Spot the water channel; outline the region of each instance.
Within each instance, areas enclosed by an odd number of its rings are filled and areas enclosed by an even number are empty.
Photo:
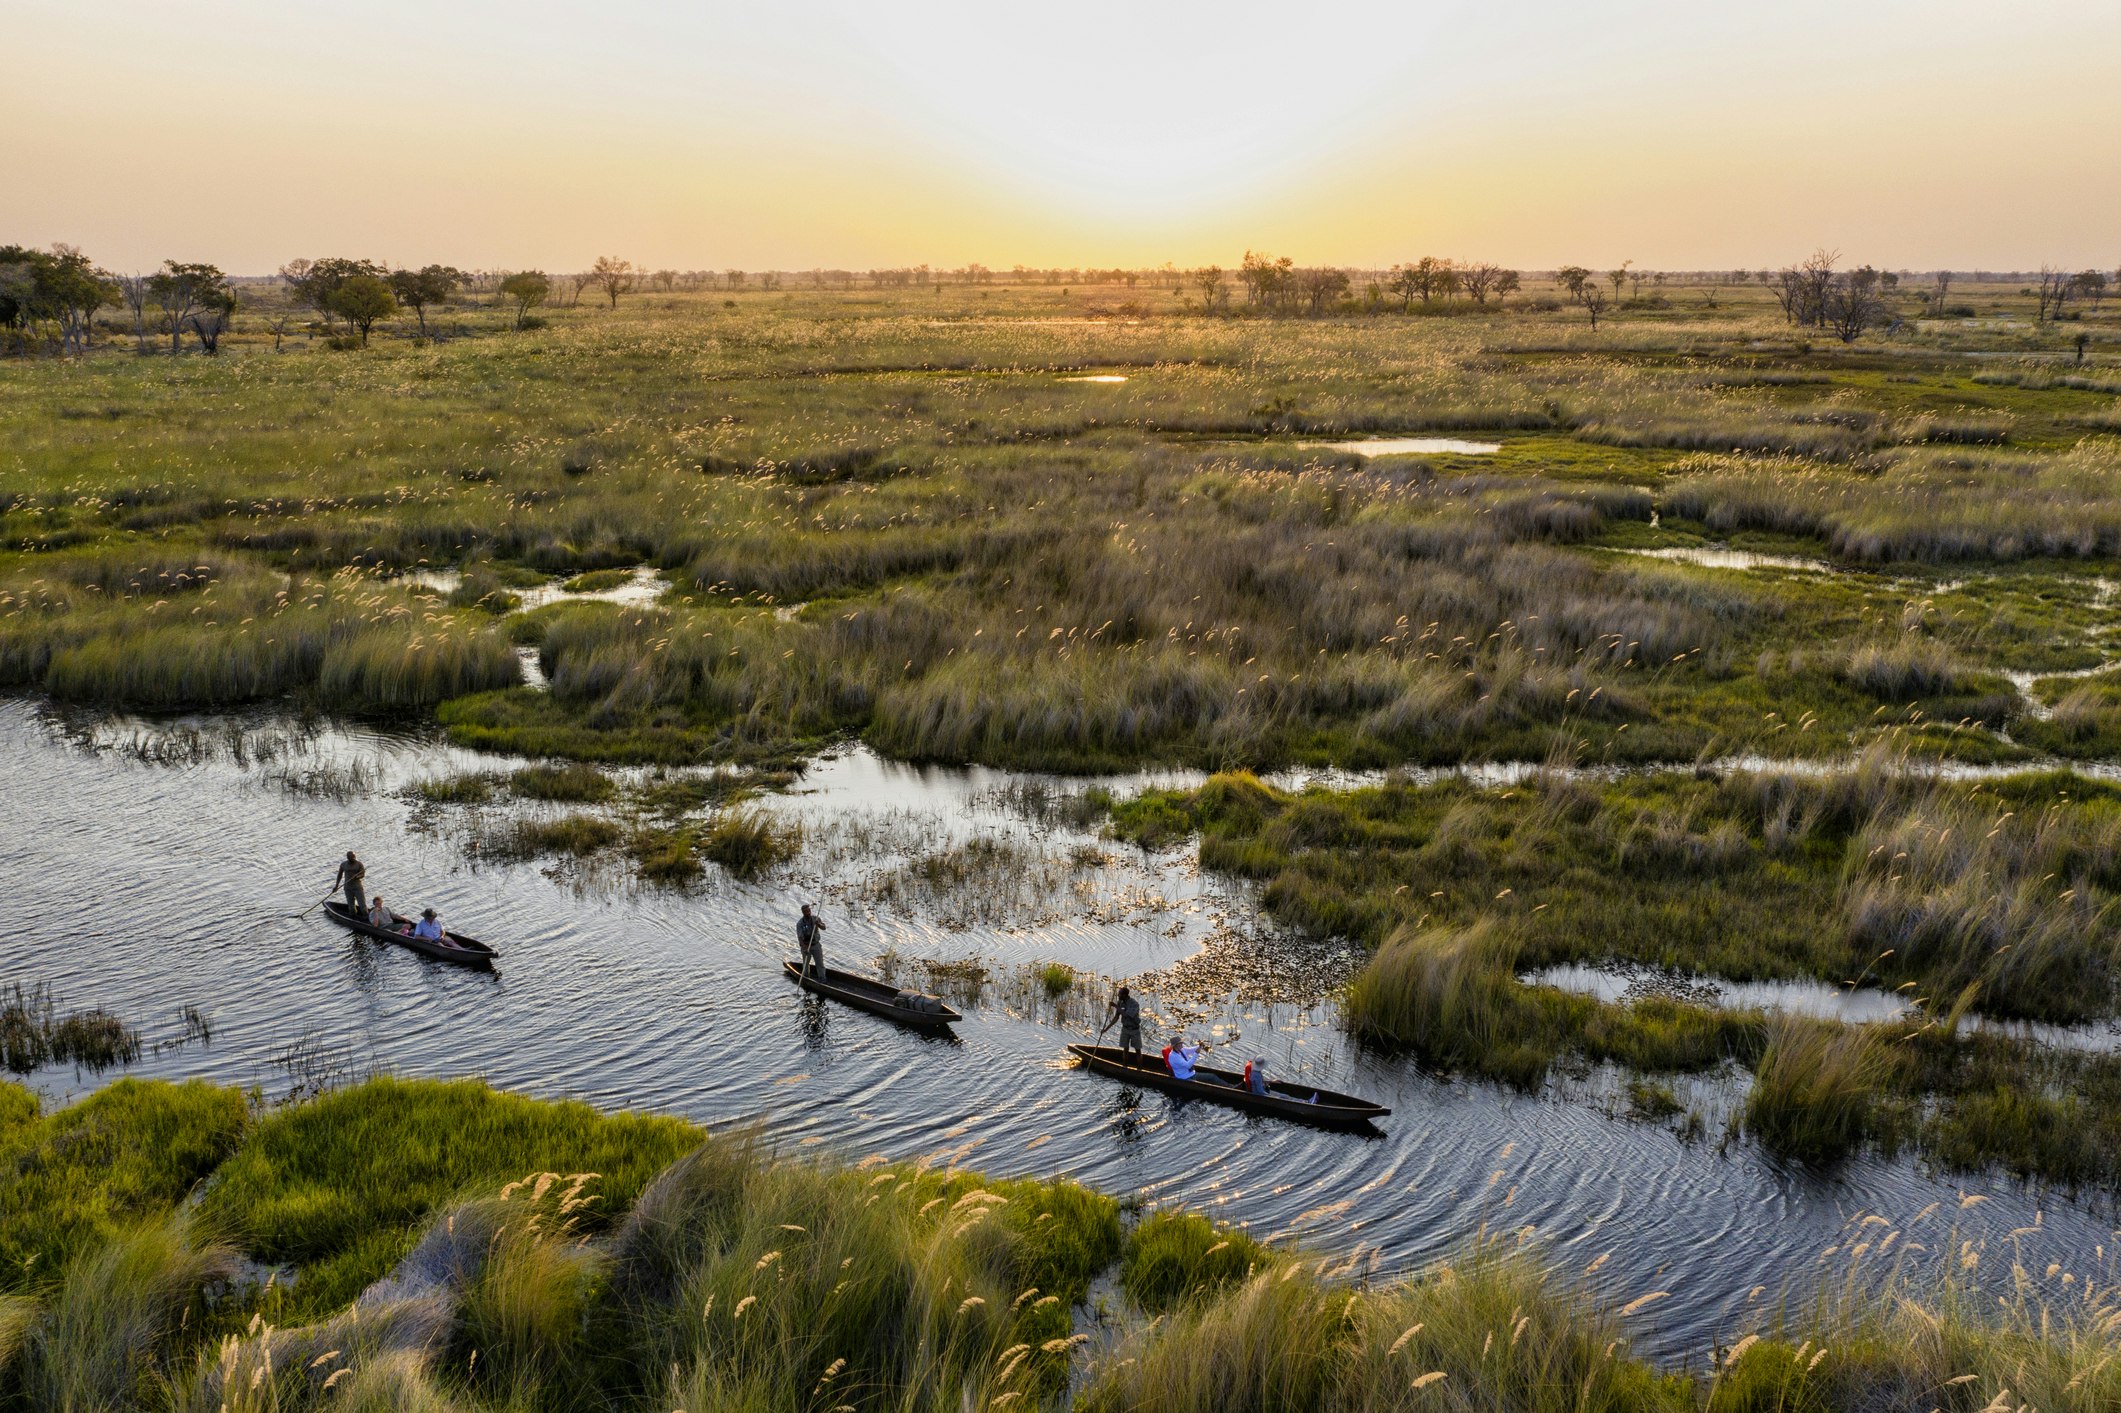
[[[1578,1270],[1610,1251],[1595,1280],[1615,1300],[1672,1291],[1642,1316],[1643,1350],[1697,1358],[1759,1295],[1813,1280],[1819,1254],[1868,1213],[1902,1223],[1931,1208],[1929,1247],[1947,1249],[1943,1229],[2075,1269],[2115,1235],[2104,1206],[2008,1182],[1932,1176],[1910,1160],[1859,1160],[1827,1174],[1786,1167],[1721,1128],[1743,1080],[1715,1075],[1678,1086],[1707,1120],[1706,1138],[1623,1115],[1616,1075],[1577,1075],[1532,1096],[1439,1076],[1353,1047],[1338,1027],[1329,989],[1353,961],[1346,948],[1291,939],[1261,918],[1247,890],[1198,871],[1190,847],[1149,856],[1069,823],[1051,802],[1090,783],[973,769],[912,769],[852,748],[815,763],[793,789],[759,804],[805,826],[802,856],[769,881],[662,890],[575,864],[496,863],[477,853],[478,811],[415,803],[406,787],[437,774],[507,765],[451,748],[430,733],[302,723],[274,714],[155,722],[0,698],[0,759],[7,763],[0,888],[13,918],[0,983],[48,984],[65,1007],[102,1005],[139,1027],[146,1049],[125,1073],[257,1085],[273,1098],[318,1075],[482,1076],[498,1086],[763,1128],[790,1151],[937,1157],[1005,1175],[1068,1175],[1115,1194],[1185,1204],[1386,1275],[1453,1252],[1480,1226],[1536,1229],[1561,1264]],[[1322,1085],[1371,1096],[1394,1110],[1375,1135],[1332,1134],[1131,1089],[1070,1067],[1062,1046],[1095,1028],[1095,988],[1052,998],[1015,980],[1047,960],[1107,978],[1144,978],[1154,1044],[1177,1029]],[[980,958],[990,980],[962,998],[958,1039],[938,1042],[802,995],[780,975],[797,901],[821,902],[836,964]],[[466,972],[345,933],[309,911],[347,847],[361,849],[372,886],[401,908],[424,905],[503,950],[497,974]],[[1000,863],[965,886],[923,890],[918,863],[986,839]],[[115,1077],[59,1067],[29,1077],[48,1104],[66,1102]],[[190,1003],[211,1019],[211,1041],[185,1040],[179,1009]],[[1108,781],[1121,791],[1177,775]]]

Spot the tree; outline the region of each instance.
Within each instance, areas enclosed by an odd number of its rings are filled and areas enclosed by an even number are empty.
[[[1203,309],[1210,312],[1222,307],[1227,303],[1228,291],[1223,272],[1219,266],[1210,266],[1193,271],[1191,278],[1202,299]]]
[[[1609,272],[1607,277],[1613,285],[1613,297],[1616,302],[1620,299],[1623,286],[1629,277],[1629,267],[1634,263],[1630,260],[1623,262],[1621,266]]]
[[[1608,302],[1603,286],[1593,280],[1586,280],[1577,296],[1577,301],[1585,308],[1590,320],[1591,329],[1595,332],[1600,317],[1606,309]]]
[[[41,252],[19,246],[0,246],[0,327],[27,335],[37,320],[36,282],[38,265],[48,258]]]
[[[738,269],[729,269],[724,271],[724,278],[727,288],[734,290],[742,288],[746,281],[746,272]]]
[[[1947,297],[1953,282],[1952,271],[1940,270],[1934,274],[1930,303],[1930,309],[1933,317],[1940,317],[1944,316]]]
[[[1590,282],[1592,272],[1586,267],[1571,265],[1562,267],[1555,272],[1556,283],[1573,299],[1580,302],[1584,291]]]
[[[341,282],[326,299],[326,309],[346,320],[350,327],[358,330],[362,345],[367,346],[372,324],[397,312],[398,304],[389,282],[372,275],[355,275]]]
[[[1793,266],[1779,272],[1771,289],[1787,323],[1800,324],[1804,309],[1804,295],[1807,287],[1801,272]]]
[[[1484,307],[1489,296],[1506,272],[1500,267],[1491,263],[1472,263],[1460,268],[1458,274],[1459,280],[1468,296],[1472,298],[1477,306]]]
[[[635,287],[635,271],[631,261],[600,255],[591,270],[592,279],[607,295],[611,307],[615,308],[621,294],[629,292]]]
[[[464,273],[452,267],[432,264],[417,271],[409,270],[394,271],[389,278],[390,289],[398,304],[415,310],[421,336],[426,337],[425,310],[428,306],[445,304],[466,279]]]
[[[283,267],[280,273],[295,300],[328,318],[336,314],[329,302],[335,291],[349,279],[360,277],[383,279],[387,272],[376,262],[338,257],[313,260],[296,260]]]
[[[1438,293],[1447,293],[1454,286],[1453,261],[1425,256],[1410,264],[1393,266],[1389,287],[1402,298],[1403,312],[1410,312],[1412,300],[1417,297],[1426,305]]]
[[[652,277],[655,286],[667,293],[674,289],[678,276],[676,271],[671,269],[657,270]]]
[[[2060,318],[2063,307],[2071,292],[2069,274],[2059,269],[2044,264],[2040,270],[2036,292],[2038,303],[2036,323]]]
[[[570,307],[578,305],[583,291],[594,282],[595,277],[593,273],[588,271],[581,271],[565,277],[570,283],[572,292],[568,303]]]
[[[1822,324],[1833,332],[1844,343],[1851,343],[1865,330],[1882,320],[1886,310],[1880,273],[1871,267],[1866,266],[1835,277],[1828,286],[1822,302]]]
[[[1309,314],[1316,316],[1324,312],[1326,307],[1347,294],[1350,288],[1350,280],[1345,271],[1337,268],[1322,267],[1297,272],[1296,283],[1306,302]]]
[[[217,355],[220,337],[232,327],[237,301],[234,291],[225,291],[219,296],[204,303],[189,316],[188,323],[199,341],[202,352],[210,356]]]
[[[2095,311],[2102,302],[2108,285],[2107,277],[2102,270],[2089,269],[2072,276],[2069,282],[2070,292],[2073,297],[2090,302]]]
[[[1499,304],[1503,303],[1507,295],[1518,291],[1521,287],[1521,275],[1519,271],[1508,269],[1501,269],[1496,275],[1494,290]]]
[[[86,351],[92,337],[95,310],[116,300],[118,292],[110,274],[97,268],[78,248],[56,243],[39,271],[34,294],[39,307],[58,324],[62,351],[71,354]]]
[[[537,271],[525,271],[507,275],[499,284],[499,293],[517,305],[516,328],[520,330],[524,327],[530,309],[543,303],[550,292],[551,281],[544,273]]]
[[[1248,303],[1256,307],[1271,309],[1282,303],[1292,288],[1294,280],[1293,260],[1287,256],[1276,259],[1247,250],[1238,276],[1248,290]]]
[[[139,274],[116,277],[115,283],[120,300],[133,315],[137,348],[143,354],[149,350],[145,319],[145,308],[152,300],[151,276]]]
[[[1388,287],[1402,298],[1402,313],[1410,312],[1413,298],[1423,290],[1423,282],[1415,267],[1407,265],[1394,265],[1391,272]]]
[[[170,332],[172,354],[181,352],[181,333],[191,326],[192,316],[200,311],[223,307],[232,312],[235,298],[222,272],[212,264],[166,261],[160,272],[149,278],[152,301],[162,310]]]
[[[1827,305],[1829,293],[1836,279],[1835,268],[1840,258],[1840,251],[1822,248],[1816,250],[1799,268],[1801,323],[1824,328],[1828,325]]]
[[[94,311],[118,299],[117,283],[76,248],[56,243],[47,252],[19,246],[0,246],[0,328],[16,329],[23,338],[33,337],[40,324],[51,323],[63,354],[85,352],[92,337]]]

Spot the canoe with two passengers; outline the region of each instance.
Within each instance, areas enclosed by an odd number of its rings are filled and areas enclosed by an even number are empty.
[[[1255,1094],[1246,1085],[1242,1074],[1198,1065],[1193,1079],[1180,1079],[1172,1074],[1159,1054],[1138,1054],[1112,1046],[1071,1044],[1067,1048],[1094,1072],[1160,1089],[1171,1094],[1214,1102],[1242,1109],[1332,1127],[1358,1127],[1390,1114],[1390,1109],[1356,1097],[1303,1084],[1270,1080],[1265,1094]]]
[[[961,1014],[934,996],[904,990],[884,982],[828,967],[821,978],[792,961],[784,961],[784,973],[810,991],[920,1029],[940,1030],[962,1019]]]
[[[469,967],[490,967],[499,954],[486,944],[461,933],[449,931],[445,943],[412,936],[412,921],[393,913],[394,923],[404,931],[375,926],[347,903],[327,900],[324,906],[334,921],[362,935],[394,943],[434,959]]]

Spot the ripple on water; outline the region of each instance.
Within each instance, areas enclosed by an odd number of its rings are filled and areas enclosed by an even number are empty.
[[[1933,1180],[1907,1161],[1854,1163],[1829,1176],[1782,1168],[1746,1144],[1693,1143],[1559,1088],[1531,1096],[1436,1077],[1349,1044],[1328,1005],[1271,1004],[1240,994],[1181,1016],[1152,994],[1152,1010],[1291,1075],[1374,1098],[1395,1110],[1378,1137],[1321,1132],[1139,1090],[1062,1064],[1063,1043],[1082,1037],[1033,1007],[973,1006],[954,1042],[929,1040],[805,995],[779,975],[795,903],[872,866],[845,839],[869,825],[945,842],[1011,828],[1058,850],[1097,840],[1050,815],[1027,823],[1023,800],[1084,785],[1000,772],[902,767],[853,750],[816,765],[795,793],[767,802],[817,828],[791,874],[759,885],[714,881],[685,894],[594,886],[466,856],[448,829],[415,828],[398,790],[422,777],[497,764],[422,735],[246,718],[299,741],[307,764],[363,762],[377,788],[342,800],[292,793],[222,753],[156,766],[114,747],[173,724],[49,715],[20,699],[0,702],[11,827],[0,833],[0,892],[15,917],[39,920],[13,936],[0,982],[50,982],[65,1004],[102,1004],[135,1022],[149,1044],[131,1074],[204,1077],[286,1093],[295,1072],[484,1076],[496,1085],[720,1121],[760,1122],[792,1147],[810,1140],[844,1154],[938,1155],[1005,1175],[1066,1174],[1113,1193],[1204,1206],[1259,1233],[1283,1233],[1386,1274],[1453,1252],[1480,1225],[1535,1228],[1575,1267],[1611,1252],[1595,1279],[1612,1296],[1674,1290],[1644,1334],[1649,1352],[1699,1355],[1756,1285],[1803,1280],[1852,1214],[1877,1211],[1899,1221],[1939,1202],[1977,1239],[2029,1226],[2027,1259],[2070,1261],[2110,1234],[2097,1212],[1998,1183],[1991,1202],[1960,1213],[1958,1182]],[[1193,953],[1216,925],[1264,928],[1247,892],[1202,879],[1185,852],[1150,857],[1109,845],[1111,876],[1170,905],[1150,915],[1085,909],[1024,925],[944,926],[931,912],[827,903],[828,949],[860,964],[891,943],[917,955],[1065,961],[1084,970],[1132,976]],[[395,900],[428,902],[504,951],[494,976],[434,964],[303,914],[348,846],[362,850],[373,883]],[[108,1079],[61,1068],[32,1078],[57,1103]],[[186,1001],[209,1013],[211,1043],[173,1045]],[[1182,772],[1128,778],[1182,783]]]

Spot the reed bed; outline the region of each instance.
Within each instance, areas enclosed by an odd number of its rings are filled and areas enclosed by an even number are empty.
[[[1582,556],[1583,544],[1659,542],[1650,517],[1816,538],[1845,558],[1884,561],[2108,552],[2110,455],[2068,446],[2084,376],[2018,368],[1982,382],[1910,345],[1904,377],[1806,349],[1758,322],[1759,301],[1586,334],[1533,307],[1486,320],[1243,321],[1164,317],[1137,324],[1013,312],[1014,295],[937,319],[909,305],[653,303],[609,319],[339,359],[93,360],[63,368],[10,363],[6,431],[26,470],[0,533],[0,680],[78,699],[169,710],[298,695],[338,710],[444,710],[460,742],[525,754],[670,763],[783,760],[850,732],[909,757],[1095,769],[1160,760],[1217,765],[1533,757],[1579,737],[1616,759],[1686,758],[1759,729],[1761,691],[1797,691],[1818,722],[1811,741],[1855,738],[1873,706],[1815,677],[1757,687],[1712,665],[1753,660],[1765,639],[1825,635],[1827,655],[1862,644],[1830,596],[1740,591],[1735,582]],[[655,616],[588,604],[509,615],[511,590],[552,573],[601,585],[645,562],[675,583]],[[1422,430],[1488,431],[1504,443],[1493,458],[1364,458],[1295,439]],[[551,693],[516,692],[508,639],[539,641]],[[449,595],[409,588],[403,575],[443,566],[461,572]],[[1123,386],[1067,384],[1067,369],[1127,368]],[[212,413],[219,392],[258,411],[237,428]]]

